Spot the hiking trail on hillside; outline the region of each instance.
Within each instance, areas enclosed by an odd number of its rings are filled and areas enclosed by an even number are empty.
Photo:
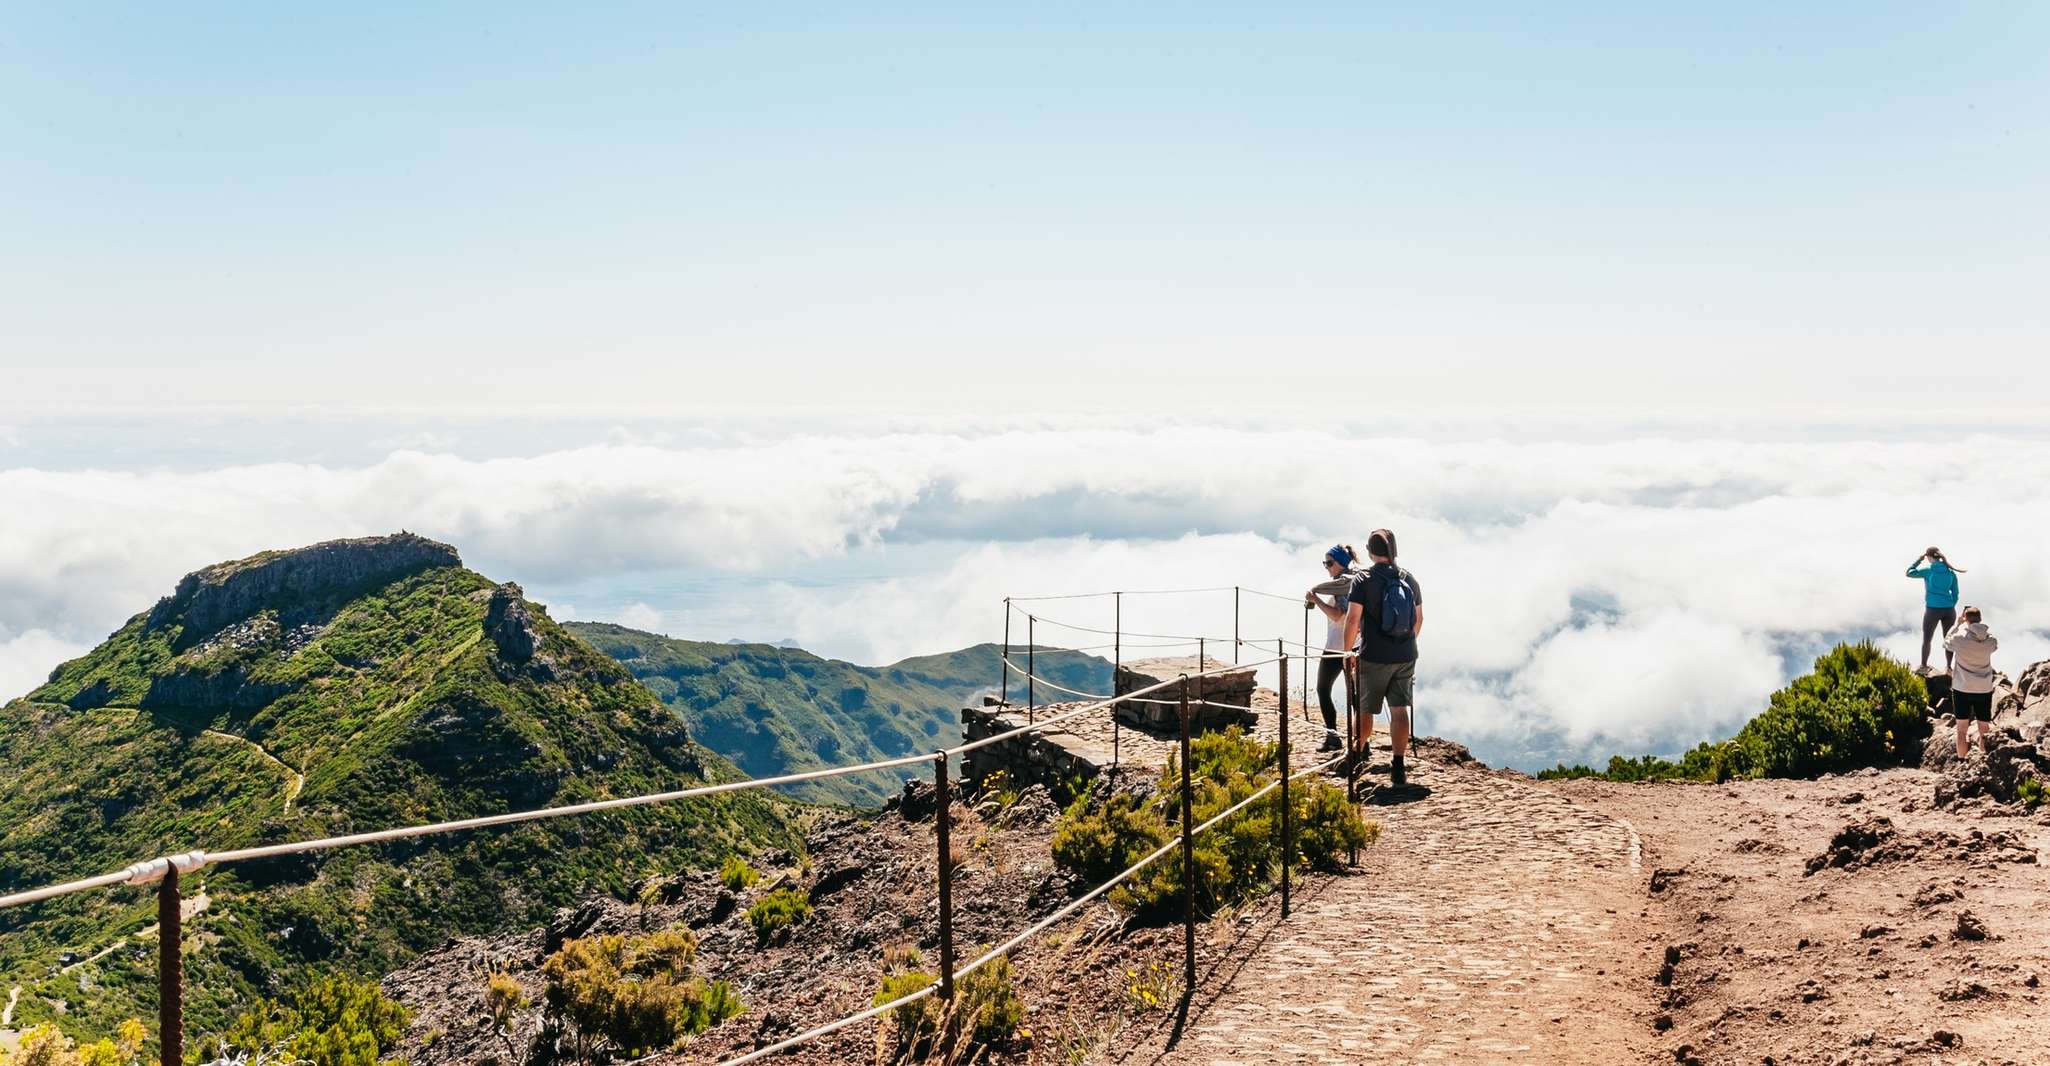
[[[1294,900],[1294,913],[1201,981],[1179,1040],[1129,1051],[1115,1061],[1218,1065],[1379,1061],[1603,1063],[1643,1062],[1653,1046],[1651,1024],[1641,1007],[1655,946],[1642,938],[1636,921],[1644,904],[1639,846],[1633,829],[1520,775],[1488,770],[1455,746],[1427,739],[1412,756],[1409,789],[1380,791],[1368,799],[1367,815],[1382,822],[1381,840],[1361,855],[1361,869],[1347,876],[1310,879]],[[1385,762],[1373,776],[1385,782]]]

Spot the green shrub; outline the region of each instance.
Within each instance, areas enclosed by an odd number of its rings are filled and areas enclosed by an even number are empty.
[[[738,892],[750,887],[759,880],[760,874],[744,859],[737,855],[732,855],[727,857],[720,871],[719,877],[721,882],[727,889]]]
[[[1052,857],[1059,865],[1078,874],[1088,884],[1097,885],[1136,862],[1168,840],[1170,826],[1155,807],[1128,793],[1112,793],[1095,812],[1088,810],[1096,798],[1093,786],[1071,803],[1058,822],[1051,844]]]
[[[805,893],[794,889],[785,888],[770,892],[750,907],[746,916],[759,941],[766,942],[779,931],[807,918],[813,910]]]
[[[389,1061],[381,1057],[397,1045],[411,1014],[405,1007],[385,997],[376,983],[335,975],[315,980],[290,997],[289,1003],[269,999],[259,1000],[250,1011],[242,1013],[224,1035],[201,1044],[202,1058],[211,1060],[237,1053],[257,1055],[279,1049],[288,1057],[316,1066],[378,1066]]]
[[[884,1014],[891,1024],[894,1042],[906,1052],[927,1042],[937,1031],[939,1012],[938,996],[928,996],[894,1008]],[[917,968],[886,975],[872,1000],[872,1006],[879,1006],[916,993],[936,982],[936,976]]]
[[[887,1014],[899,1060],[908,1060],[928,1050],[944,1024],[957,1053],[964,1053],[976,1046],[986,1047],[1008,1041],[1018,1034],[1024,1015],[1023,1005],[1013,986],[1009,958],[1002,955],[983,964],[958,982],[951,1010],[936,994],[892,1009]],[[877,1007],[934,985],[936,977],[922,970],[913,969],[886,975],[871,1003]]]
[[[2016,797],[2028,810],[2033,810],[2043,802],[2046,798],[2050,798],[2050,789],[2046,789],[2041,779],[2034,777],[2029,777],[2018,780],[2015,791]]]
[[[1679,779],[1722,781],[1734,778],[1810,777],[1868,767],[1915,765],[1928,732],[1925,685],[1921,678],[1869,642],[1839,645],[1815,660],[1813,671],[1772,694],[1767,708],[1726,741],[1700,744],[1676,762],[1648,755],[1636,759],[1612,758],[1606,771],[1562,764],[1537,776],[1553,779],[1595,777],[1616,781]]]
[[[1009,958],[1000,955],[968,974],[957,985],[955,1015],[961,1026],[969,1032],[975,1043],[987,1046],[1008,1040],[1016,1034],[1023,1019],[1024,1007],[1013,986]]]
[[[689,932],[671,930],[631,939],[616,935],[570,940],[544,962],[542,971],[548,982],[545,995],[550,1017],[571,1034],[573,1053],[580,1062],[591,1063],[609,1049],[634,1057],[675,1044],[681,1037],[698,1033],[744,1010],[726,982],[707,982],[690,974],[697,944]]]
[[[1128,792],[1103,796],[1089,789],[1065,810],[1055,832],[1052,853],[1056,862],[1090,885],[1101,884],[1176,836],[1180,813],[1178,761],[1171,760],[1152,799],[1141,801]],[[1282,796],[1278,788],[1193,840],[1199,904],[1209,910],[1251,897],[1278,876],[1281,858],[1278,828]],[[1192,814],[1199,824],[1255,794],[1275,777],[1276,746],[1250,738],[1235,728],[1193,739],[1191,747]],[[1294,781],[1290,788],[1299,867],[1336,867],[1339,854],[1377,839],[1379,827],[1365,822],[1339,789],[1317,778]],[[1180,907],[1185,875],[1180,849],[1174,849],[1112,892],[1113,901],[1142,913],[1159,915]]]

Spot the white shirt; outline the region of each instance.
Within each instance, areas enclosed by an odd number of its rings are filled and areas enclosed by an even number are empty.
[[[1317,595],[1319,601],[1335,607],[1340,613],[1340,620],[1332,621],[1327,614],[1327,637],[1325,651],[1345,651],[1344,636],[1345,627],[1344,616],[1348,608],[1348,602],[1345,594],[1334,597]]]

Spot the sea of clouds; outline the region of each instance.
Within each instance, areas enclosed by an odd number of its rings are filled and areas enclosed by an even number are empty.
[[[1921,436],[1895,441],[1844,437],[1489,436],[1485,426],[1395,439],[1342,430],[1186,425],[1132,430],[1101,422],[981,428],[962,422],[736,433],[614,432],[527,447],[408,446],[353,458],[154,463],[142,449],[68,464],[34,449],[38,427],[13,427],[0,449],[0,694],[20,694],[204,564],[269,548],[405,528],[457,544],[470,564],[497,579],[520,581],[558,615],[612,620],[695,638],[791,639],[819,653],[871,663],[1001,638],[1005,598],[1122,589],[1126,630],[1227,639],[1234,633],[1231,593],[1136,595],[1146,589],[1239,586],[1284,597],[1240,596],[1239,634],[1265,642],[1303,636],[1300,600],[1324,546],[1392,526],[1426,593],[1419,704],[1427,730],[1469,741],[1484,757],[1525,766],[1625,752],[1671,752],[1731,731],[1834,640],[1873,637],[1904,657],[1915,653],[1921,599],[1901,572],[1926,544],[1939,544],[1965,568],[1965,598],[1988,611],[2008,671],[2050,655],[2050,442],[2021,436]],[[1041,643],[1091,646],[1108,640],[1067,626],[1110,628],[1110,599],[1020,601],[1010,635],[1022,642],[1029,611]]]

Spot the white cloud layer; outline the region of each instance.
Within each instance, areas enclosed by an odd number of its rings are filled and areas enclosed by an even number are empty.
[[[1333,432],[1171,425],[1148,431],[1015,425],[985,433],[955,425],[897,430],[609,443],[488,459],[406,450],[354,467],[279,463],[194,470],[0,470],[0,643],[10,695],[163,594],[188,569],[267,548],[407,528],[456,543],[473,566],[536,591],[574,590],[578,614],[706,637],[795,638],[822,653],[875,662],[999,637],[1002,596],[1225,584],[1295,594],[1313,580],[1322,546],[1391,525],[1425,588],[1427,627],[1420,703],[1431,727],[1527,762],[1557,754],[1674,749],[1735,727],[1803,660],[1839,636],[1881,636],[1896,653],[1915,651],[1919,593],[1900,573],[1921,547],[1936,542],[1969,569],[1964,590],[2005,636],[2001,664],[2010,670],[2049,653],[2050,530],[2050,441],[1983,436],[1957,442],[1667,440],[1579,441],[1370,439]],[[1126,598],[1126,629],[1231,636],[1229,595]],[[1241,629],[1248,636],[1302,635],[1301,608],[1248,596]],[[592,590],[652,573],[691,575],[695,605],[640,591],[608,598]],[[1108,629],[1108,602],[1070,599],[1032,608],[1049,619]],[[706,599],[752,632],[700,632],[692,618]],[[1042,643],[1098,643],[1047,622]],[[848,560],[918,558],[873,575]]]

